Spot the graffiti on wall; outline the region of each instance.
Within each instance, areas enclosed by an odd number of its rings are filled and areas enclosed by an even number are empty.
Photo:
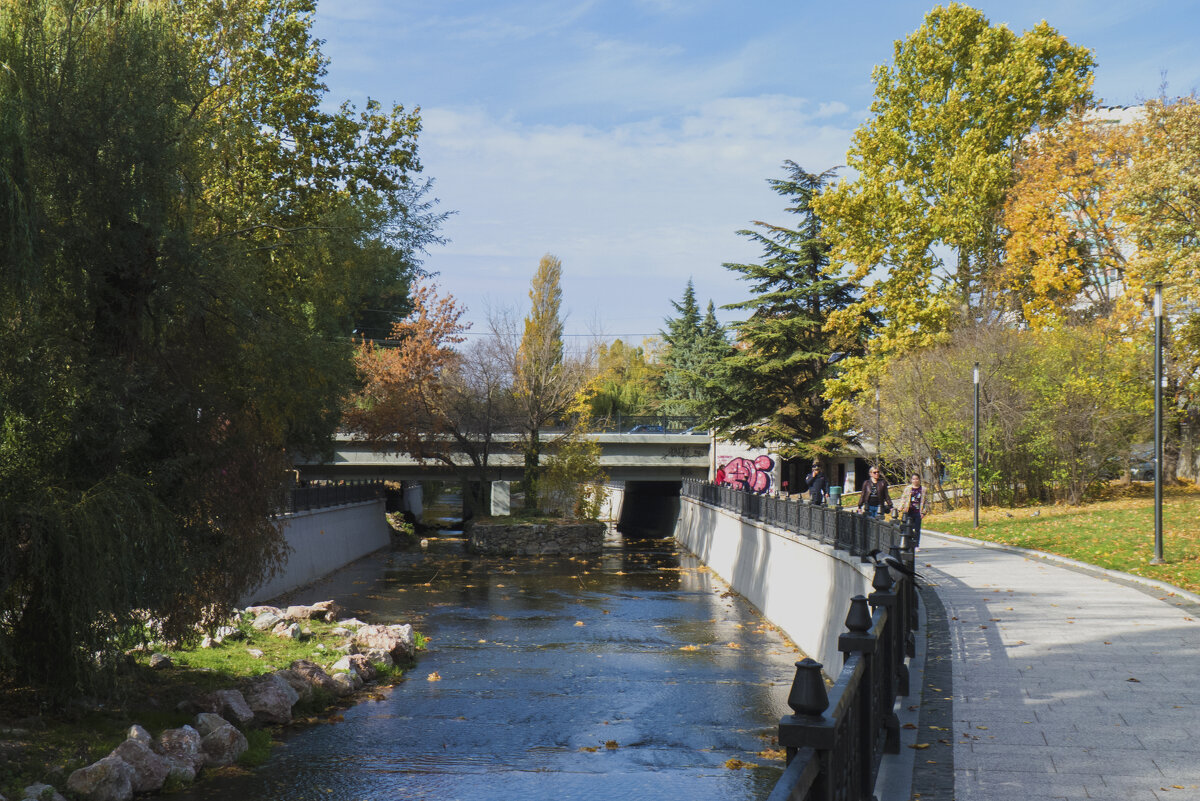
[[[751,459],[739,457],[730,460],[718,470],[717,483],[737,489],[760,493],[767,493],[771,491],[773,482],[772,473],[775,463],[771,457],[764,454]]]

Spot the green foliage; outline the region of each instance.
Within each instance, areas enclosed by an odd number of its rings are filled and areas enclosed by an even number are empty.
[[[875,96],[869,120],[855,132],[847,164],[857,175],[821,194],[812,204],[825,223],[834,268],[849,267],[851,279],[864,285],[861,299],[833,317],[833,328],[850,337],[860,328],[864,310],[877,309],[884,323],[871,344],[872,359],[847,359],[843,374],[826,388],[832,403],[830,418],[835,429],[851,426],[850,401],[858,393],[869,391],[886,360],[907,351],[940,343],[965,308],[971,318],[987,315],[993,304],[989,287],[1003,256],[1002,205],[1013,180],[1013,151],[1031,131],[1054,124],[1070,109],[1089,101],[1093,61],[1089,50],[1072,45],[1044,22],[1019,36],[1003,25],[993,26],[979,11],[957,3],[931,10],[918,30],[895,45],[894,64],[874,70]]]
[[[187,641],[200,623],[218,618],[274,569],[285,548],[270,515],[277,506],[288,451],[321,447],[337,425],[340,399],[355,381],[349,336],[358,315],[380,293],[404,291],[418,252],[437,226],[412,179],[419,119],[399,109],[322,112],[324,60],[309,33],[312,5],[302,0],[255,0],[232,7],[193,0],[166,2],[26,0],[0,5],[0,345],[0,604],[0,669],[67,693],[111,687],[125,649],[142,639],[147,614],[160,623],[153,636]]]
[[[971,487],[973,475],[973,362],[980,362],[980,484],[982,497],[989,503],[1017,504],[1025,500],[1060,500],[1079,505],[1122,468],[1132,449],[1147,438],[1152,386],[1145,351],[1105,326],[1020,331],[994,326],[959,330],[948,345],[912,353],[888,366],[880,383],[884,460],[916,473],[935,463],[947,472],[950,486]],[[874,398],[855,407],[860,430],[874,430]]]
[[[664,344],[662,359],[664,363],[662,413],[674,415],[692,415],[700,413],[708,401],[708,385],[721,362],[730,350],[724,327],[718,321],[711,300],[703,318],[696,301],[693,283],[689,278],[681,301],[671,301],[679,316],[665,319],[667,327],[661,334]]]
[[[850,286],[829,270],[829,247],[823,237],[821,221],[812,210],[812,202],[830,180],[833,171],[812,175],[791,161],[785,162],[786,178],[769,180],[772,189],[790,202],[786,210],[798,216],[795,228],[755,221],[755,229],[738,231],[762,247],[763,257],[761,264],[724,264],[751,284],[752,298],[724,308],[750,312],[750,317],[734,325],[739,347],[728,354],[707,387],[702,413],[722,435],[760,447],[775,442],[784,456],[814,456],[839,452],[846,440],[828,429],[825,420],[824,380],[837,368],[829,363],[835,351],[839,357],[862,351],[861,342],[831,336],[825,327],[831,314],[853,302]]]
[[[644,347],[631,347],[618,338],[609,345],[600,344],[597,358],[597,373],[588,386],[588,412],[593,419],[615,419],[619,416],[631,416],[652,414],[657,412],[662,403],[659,385],[662,374],[661,367],[648,361]]]
[[[602,449],[598,442],[587,437],[581,430],[556,441],[546,463],[541,481],[541,508],[551,515],[591,520],[597,519],[608,495],[604,484],[608,477],[599,465]]]
[[[244,732],[247,742],[247,749],[238,757],[238,764],[245,767],[255,767],[265,764],[269,758],[272,749],[276,743],[270,731],[266,729],[250,729]]]

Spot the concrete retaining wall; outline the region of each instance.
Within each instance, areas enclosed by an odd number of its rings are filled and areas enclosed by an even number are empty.
[[[873,568],[845,552],[755,521],[744,520],[735,513],[683,497],[674,538],[755,606],[809,656],[821,662],[827,675],[838,675],[843,661],[837,649],[837,636],[845,631],[844,622],[853,595],[870,595]],[[791,676],[779,678],[789,682]]]
[[[243,600],[244,605],[267,601],[318,579],[362,557],[390,544],[390,530],[385,515],[385,499],[301,512],[280,517],[285,538],[291,550],[279,572]]]

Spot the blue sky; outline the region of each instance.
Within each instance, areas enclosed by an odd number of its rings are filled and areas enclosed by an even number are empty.
[[[333,102],[349,99],[361,107],[367,97],[422,109],[421,157],[442,209],[456,212],[442,230],[450,243],[433,249],[425,262],[441,288],[465,304],[476,331],[484,330],[488,309],[526,313],[529,281],[542,254],[550,252],[562,259],[568,332],[638,342],[657,333],[691,277],[700,302],[732,303],[749,297],[748,288],[721,264],[756,259],[758,250],[734,232],[755,220],[788,223],[781,200],[766,184],[789,158],[814,173],[843,163],[852,132],[869,114],[872,67],[891,63],[894,44],[917,28],[933,3],[883,2],[660,0],[433,0],[322,0],[313,27],[332,63],[327,78]],[[1157,94],[1165,76],[1168,94],[1187,94],[1200,86],[1199,12],[1192,2],[995,2],[975,3],[992,21],[1022,32],[1044,19],[1074,43],[1092,48],[1097,62],[1095,92],[1104,103],[1123,106]]]

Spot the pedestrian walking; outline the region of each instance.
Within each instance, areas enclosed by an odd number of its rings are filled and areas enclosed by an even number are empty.
[[[904,521],[908,523],[911,534],[911,541],[914,549],[919,543],[923,516],[930,510],[930,500],[921,483],[921,479],[919,474],[914,473],[911,477],[910,482],[905,488],[899,500],[898,508],[903,517]]]
[[[809,494],[810,502],[816,505],[824,505],[826,496],[828,495],[828,481],[822,472],[819,464],[814,463],[810,474],[805,480]]]
[[[719,486],[726,484],[726,472],[723,466],[721,466],[716,469],[714,483]]]
[[[880,474],[879,467],[870,467],[868,479],[863,483],[857,507],[860,513],[866,507],[866,512],[869,517],[880,517],[881,511],[885,514],[891,510],[892,504],[889,494],[887,481]]]

